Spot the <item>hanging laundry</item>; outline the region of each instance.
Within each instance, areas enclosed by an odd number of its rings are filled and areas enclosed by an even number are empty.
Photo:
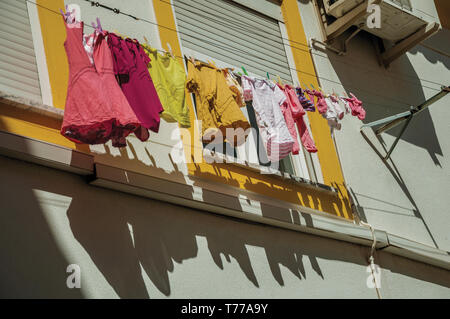
[[[121,88],[137,117],[144,127],[155,132],[159,132],[160,120],[160,115],[164,110],[148,70],[147,65],[150,60],[137,41],[128,38],[124,39],[113,33],[108,33],[108,45],[114,58],[114,72],[118,79]]]
[[[331,105],[337,115],[338,120],[342,120],[345,114],[345,110],[341,107],[340,103],[339,98],[332,94],[333,95],[329,95],[330,104],[329,102],[328,106],[330,106]]]
[[[297,96],[296,97],[296,93],[293,88],[289,85],[285,85],[285,86],[284,90],[291,102],[290,105],[291,111],[294,119],[296,119],[305,115],[306,113]]]
[[[222,134],[226,140],[226,129],[231,128],[236,129],[236,134],[233,141],[225,140],[232,145],[240,145],[244,143],[249,132],[250,125],[233,97],[232,93],[221,70],[204,62],[187,60],[188,69],[188,73],[186,86],[188,91],[195,94],[197,115],[198,119],[202,121],[201,132],[202,140],[207,143],[212,141],[219,130]]]
[[[301,87],[297,87],[296,90],[297,96],[300,102],[300,103],[305,111],[314,112],[315,112],[316,109],[314,104],[310,99],[305,96],[305,93]]]
[[[247,101],[252,100],[252,104],[255,111],[257,123],[259,128],[260,135],[266,149],[269,160],[273,162],[277,162],[287,156],[292,152],[294,141],[284,119],[281,109],[282,105],[286,102],[286,96],[282,90],[273,82],[244,75],[241,79],[244,92],[244,97]]]
[[[324,114],[327,112],[328,106],[325,100],[325,97],[323,93],[319,91],[315,90],[311,91],[309,91],[310,93],[316,97],[317,97],[317,109],[320,114]]]
[[[289,132],[293,138],[294,142],[292,149],[292,154],[295,155],[299,154],[300,146],[298,142],[298,138],[297,131],[295,125],[296,123],[293,116],[292,111],[294,108],[303,110],[303,109],[299,103],[296,104],[291,98],[289,93],[291,92],[292,88],[287,85],[283,86],[278,83],[278,87],[285,93],[286,97],[286,101],[280,106]]]
[[[63,121],[60,134],[77,143],[96,144],[103,144],[113,138],[113,146],[122,146],[126,136],[135,131],[139,134],[140,124],[114,78],[112,57],[103,34],[96,30],[89,38],[93,38],[93,53],[92,57],[94,64],[92,64],[88,53],[83,45],[83,36],[84,22],[75,20],[74,12],[67,15],[67,19],[63,18],[66,31],[66,40],[64,44],[69,64],[69,77],[66,101]]]
[[[233,93],[233,96],[239,106],[242,107],[246,106],[243,95],[243,90],[237,79],[232,72],[228,71],[230,70],[226,68],[225,69],[221,69],[226,79],[228,85],[230,89]]]
[[[348,105],[351,110],[353,116],[357,116],[360,120],[364,120],[365,118],[366,112],[362,106],[362,102],[356,98],[356,96],[352,93],[350,93],[350,94],[352,98],[343,98],[348,104]]]
[[[285,91],[288,97],[289,107],[291,108],[292,114],[297,125],[299,131],[302,144],[307,151],[311,153],[314,153],[318,151],[306,125],[304,118],[306,114],[299,100],[295,90],[291,86],[287,85],[285,87]]]
[[[328,106],[326,113],[322,114],[323,117],[327,119],[329,126],[335,129],[339,130],[341,129],[341,125],[338,121],[340,114],[337,113],[340,112],[337,108],[339,106],[338,104],[333,102],[330,97],[326,97],[325,100]],[[342,117],[344,113],[342,111]]]
[[[185,92],[186,74],[183,66],[173,57],[169,53],[161,54],[155,49],[145,44],[141,44],[141,46],[149,57],[148,70],[155,86],[159,98],[165,111],[159,116],[168,122],[178,122],[181,127],[189,127],[191,126],[188,106],[186,100]]]

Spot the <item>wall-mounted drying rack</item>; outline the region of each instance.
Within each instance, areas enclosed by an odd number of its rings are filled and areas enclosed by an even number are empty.
[[[390,157],[397,144],[402,136],[409,125],[413,117],[417,115],[421,112],[425,110],[431,105],[450,93],[450,86],[443,86],[440,92],[426,101],[420,105],[415,107],[411,107],[411,110],[406,112],[401,113],[378,120],[361,126],[361,132],[367,140],[367,137],[363,131],[364,128],[369,127],[373,129],[375,134],[377,137],[384,132],[392,129],[403,123],[404,124],[399,134],[390,148],[387,152],[386,156],[383,157],[383,161],[387,161]],[[381,126],[375,130],[374,128],[378,126]]]

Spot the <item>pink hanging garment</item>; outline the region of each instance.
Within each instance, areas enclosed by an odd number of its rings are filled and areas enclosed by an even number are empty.
[[[312,138],[305,122],[304,117],[306,113],[303,109],[297,95],[293,88],[287,85],[285,88],[287,87],[289,99],[289,106],[291,107],[291,111],[296,110],[300,107],[304,112],[296,112],[297,116],[293,116],[297,125],[302,143],[306,150],[311,153],[314,153],[318,151]],[[291,113],[294,115],[294,112]]]
[[[94,51],[95,58],[93,66],[83,45],[83,34],[84,22],[75,21],[73,13],[68,15],[68,20],[74,23],[67,23],[63,16],[67,36],[64,43],[69,65],[69,77],[66,101],[63,121],[60,134],[77,143],[96,144],[103,144],[112,138],[122,138],[139,128],[140,124],[118,86],[114,85],[115,81],[114,76],[108,77],[105,71],[108,64],[112,64],[111,57],[108,53],[106,44],[102,35],[98,34]]]
[[[323,114],[327,112],[328,107],[324,96],[320,91],[314,90],[312,91],[308,90],[306,91],[311,97],[311,95],[317,97],[317,109],[320,114]]]
[[[148,140],[149,136],[148,130],[141,126],[140,122],[133,111],[127,99],[118,84],[115,77],[114,72],[112,55],[105,38],[105,34],[100,33],[95,43],[100,43],[97,50],[94,49],[93,57],[95,62],[96,67],[99,73],[105,89],[107,91],[117,118],[121,123],[115,126],[112,138],[112,145],[116,147],[122,147],[126,146],[126,142],[125,137],[129,135],[132,131],[142,141]],[[124,123],[132,123],[132,121],[139,123],[139,124],[136,128]]]
[[[301,140],[303,145],[308,152],[312,153],[316,153],[318,150],[315,145],[314,141],[311,136],[308,129],[303,117],[300,118],[296,120],[297,126],[299,130]]]
[[[163,108],[148,70],[147,65],[150,59],[142,50],[138,42],[128,38],[124,40],[119,36],[109,32],[107,42],[113,56],[114,68],[114,72],[118,78],[120,86],[134,112],[144,127],[155,132],[159,132],[160,118],[160,113],[163,112]]]
[[[360,120],[364,120],[366,115],[366,112],[362,106],[362,102],[356,98],[356,96],[352,93],[350,93],[350,94],[352,98],[344,98],[345,101],[347,101],[350,108],[353,116],[357,116]]]
[[[295,119],[300,117],[306,114],[306,113],[294,89],[294,88],[287,84],[286,83],[284,90],[289,101],[293,118]]]
[[[294,118],[293,119],[292,109],[296,109],[300,111],[299,106],[303,110],[301,105],[292,105],[295,104],[291,101],[291,97],[289,93],[289,89],[293,91],[291,87],[286,84],[284,88],[280,85],[277,86],[282,89],[286,96],[286,100],[280,107],[282,111],[287,127],[294,141],[292,148],[292,154],[295,155],[299,154],[300,148],[298,141],[298,137]],[[303,111],[303,115],[305,112]]]

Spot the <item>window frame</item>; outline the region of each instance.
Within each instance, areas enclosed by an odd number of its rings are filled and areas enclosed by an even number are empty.
[[[38,76],[40,87],[41,94],[42,104],[50,106],[54,106],[49,74],[43,39],[42,31],[38,11],[37,5],[33,3],[26,1],[28,16],[30,23],[33,42],[34,50],[38,72]]]

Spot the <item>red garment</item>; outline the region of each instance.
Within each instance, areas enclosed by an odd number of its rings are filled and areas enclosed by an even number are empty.
[[[91,64],[82,42],[84,23],[80,22],[69,24],[64,20],[67,36],[64,44],[69,64],[69,79],[63,123],[61,129],[61,134],[67,138],[77,143],[96,144],[103,144],[112,138],[114,146],[124,146],[125,137],[134,131],[140,129],[140,122],[136,117],[116,81],[112,72],[112,58],[103,34],[98,34],[94,47],[94,59],[95,65]]]
[[[350,109],[351,107],[352,114],[353,116],[357,116],[360,120],[364,120],[366,115],[366,112],[362,106],[363,103],[359,100],[356,97],[353,93],[351,93],[349,94],[353,97],[351,98],[344,98],[344,100],[348,102]]]
[[[317,109],[320,114],[324,114],[327,112],[328,106],[325,99],[324,95],[320,92],[315,90],[311,92],[314,94],[313,95],[317,97]]]
[[[294,89],[288,85],[285,86],[285,91],[289,99],[289,105],[291,109],[293,117],[297,125],[302,143],[306,150],[311,153],[314,153],[318,151],[315,145],[314,141],[311,136],[304,120],[304,117],[306,113],[303,108]]]
[[[134,112],[144,127],[158,133],[160,122],[160,113],[164,111],[156,90],[148,70],[147,66],[151,59],[146,54],[137,41],[128,38],[124,40],[119,36],[110,32],[108,35],[108,45],[114,58],[114,72],[118,77],[120,86]]]
[[[301,105],[295,103],[295,100],[292,98],[290,89],[293,89],[289,86],[287,84],[284,88],[280,85],[278,85],[280,89],[282,89],[286,96],[286,100],[280,107],[282,111],[287,127],[294,141],[292,149],[292,154],[296,155],[299,154],[300,146],[298,142],[298,138],[297,131],[295,127],[295,121],[293,115],[293,111],[291,110],[296,110],[297,114],[301,114],[302,110],[304,115],[305,112]],[[297,100],[298,102],[298,97]]]

